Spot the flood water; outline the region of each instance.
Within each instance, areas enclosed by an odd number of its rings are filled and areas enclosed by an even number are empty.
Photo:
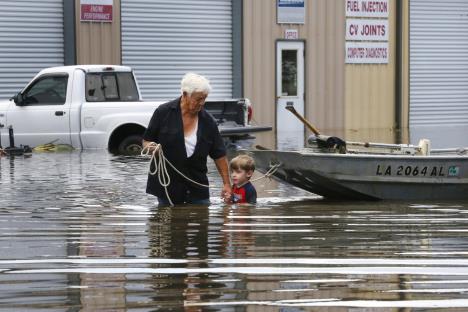
[[[468,202],[337,202],[329,201],[286,185],[264,179],[255,183],[260,197],[257,206],[225,206],[218,197],[220,181],[216,174],[210,175],[212,206],[158,208],[154,198],[144,193],[148,161],[135,157],[118,157],[102,152],[73,152],[0,159],[0,311],[342,311],[468,311]]]

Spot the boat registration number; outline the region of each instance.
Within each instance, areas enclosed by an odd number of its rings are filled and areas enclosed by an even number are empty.
[[[448,168],[443,166],[404,166],[402,165],[394,167],[390,165],[377,165],[376,172],[376,176],[414,176],[443,177],[447,176],[450,177],[458,177],[460,172],[459,167],[457,166],[449,166]]]

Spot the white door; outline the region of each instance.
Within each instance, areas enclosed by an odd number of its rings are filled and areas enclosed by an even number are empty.
[[[68,79],[68,75],[62,74],[54,74],[40,77],[29,86],[22,94],[22,101],[21,105],[11,105],[7,113],[6,126],[12,126],[14,131],[15,145],[29,145],[32,147],[42,144],[53,142],[63,144],[71,144],[69,119],[70,105],[66,100]],[[3,144],[6,146],[8,141]]]
[[[289,111],[284,108],[288,105],[294,105],[295,110],[300,114],[304,116],[304,42],[277,41],[277,60],[276,64],[277,72],[277,84],[276,88],[277,92],[276,124],[277,138],[277,148],[284,150],[300,149],[304,147],[304,140],[305,131],[303,123]]]

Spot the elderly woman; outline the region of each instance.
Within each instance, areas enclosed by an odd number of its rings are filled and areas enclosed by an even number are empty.
[[[211,89],[209,82],[205,77],[192,73],[187,73],[181,81],[181,96],[167,103],[160,105],[155,111],[143,136],[143,147],[148,148],[152,142],[159,143],[162,147],[165,157],[180,171],[189,178],[201,184],[208,185],[207,170],[207,156],[209,155],[214,161],[223,181],[223,188],[221,196],[226,200],[230,199],[231,191],[226,153],[225,147],[214,118],[204,110],[204,103]],[[167,165],[171,182],[168,187],[168,194],[174,204],[209,204],[209,189],[195,184],[182,177]],[[170,205],[164,188],[160,183],[157,176],[149,174],[146,192],[153,195],[157,196],[159,205],[164,206]]]

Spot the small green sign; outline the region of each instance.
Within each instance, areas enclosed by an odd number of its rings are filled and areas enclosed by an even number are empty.
[[[451,177],[458,177],[459,175],[459,167],[457,166],[450,166],[448,170],[448,176]]]

